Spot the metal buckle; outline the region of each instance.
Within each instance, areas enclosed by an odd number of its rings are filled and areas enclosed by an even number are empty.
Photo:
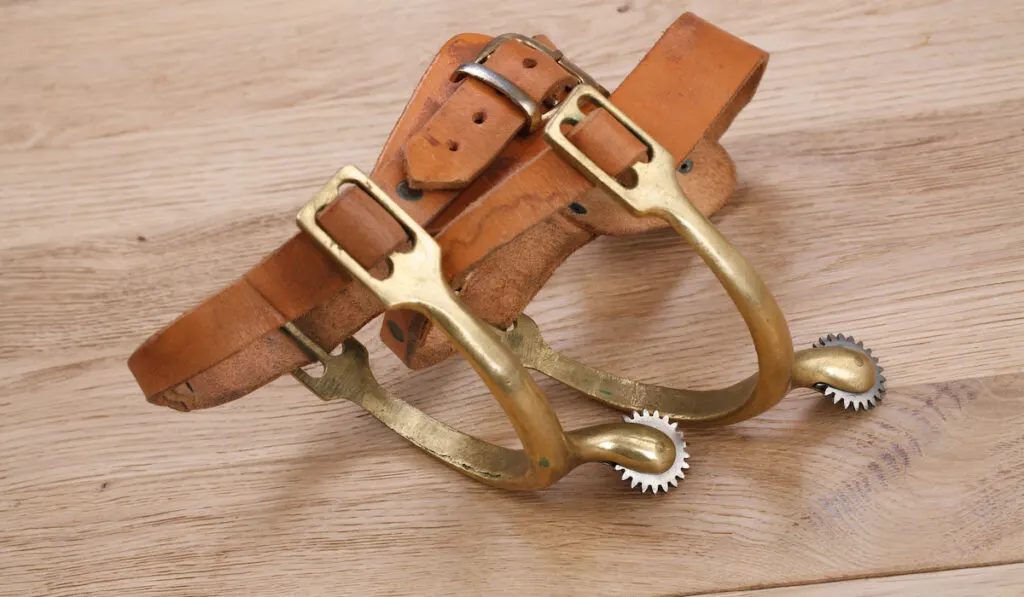
[[[549,47],[534,38],[515,33],[505,33],[494,38],[483,48],[474,61],[478,64],[483,64],[505,41],[516,41],[548,55],[577,79],[580,84],[588,85],[597,89],[604,95],[610,95],[608,91],[582,69],[565,57],[563,52]]]
[[[292,375],[323,400],[344,398],[356,403],[419,448],[457,470],[481,482],[508,489],[533,490],[550,485],[581,464],[588,462],[610,462],[637,475],[666,475],[673,472],[673,465],[681,456],[674,438],[659,428],[623,422],[564,432],[547,399],[515,355],[506,347],[493,328],[470,313],[447,285],[442,274],[440,249],[432,237],[367,176],[353,166],[346,166],[298,213],[297,224],[355,280],[373,293],[388,308],[413,309],[431,318],[471,364],[504,409],[523,445],[521,451],[500,447],[461,432],[433,418],[383,389],[370,371],[366,349],[354,339],[346,340],[342,355],[331,355],[290,323],[281,328],[311,357],[324,365],[323,375],[315,376],[299,368]],[[355,184],[395,219],[413,240],[411,250],[390,254],[391,273],[383,280],[373,276],[335,241],[318,223],[317,214],[337,197],[343,184]]]
[[[870,351],[844,337],[823,339],[812,348],[794,353],[790,332],[784,314],[754,268],[686,197],[676,178],[676,158],[597,90],[584,84],[573,90],[548,120],[543,133],[546,141],[579,172],[636,215],[654,215],[667,221],[694,248],[721,283],[745,320],[758,356],[758,372],[743,381],[718,391],[688,391],[646,384],[583,365],[554,351],[544,342],[536,325],[523,315],[504,338],[525,365],[581,391],[599,401],[620,410],[655,409],[675,420],[721,425],[738,422],[762,413],[778,403],[792,387],[815,388],[852,408],[873,406],[885,391],[883,375]],[[584,104],[604,110],[647,146],[647,161],[634,164],[635,184],[624,184],[598,166],[570,141],[563,127],[577,125],[585,119]]]
[[[526,132],[532,133],[539,129],[543,122],[543,116],[539,104],[520,88],[505,77],[493,70],[476,62],[461,64],[454,72],[451,79],[454,83],[464,76],[468,76],[484,83],[491,87],[518,105],[527,117]]]
[[[545,119],[554,112],[554,108],[542,113],[540,105],[519,87],[502,75],[484,65],[488,58],[506,41],[515,41],[546,54],[556,61],[565,70],[576,78],[579,84],[592,86],[608,96],[608,92],[587,73],[566,58],[561,51],[550,48],[538,40],[516,33],[506,33],[494,38],[486,45],[472,62],[460,65],[451,75],[450,80],[455,83],[467,76],[475,79],[491,87],[519,106],[527,118],[526,133],[532,133],[539,129]]]

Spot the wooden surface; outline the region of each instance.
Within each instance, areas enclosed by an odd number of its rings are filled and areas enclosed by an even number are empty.
[[[1024,589],[1024,289],[1024,7],[1015,0],[768,1],[468,2],[6,0],[0,3],[0,549],[0,595],[452,595],[689,595],[753,589],[756,597],[831,595],[1021,595]],[[459,31],[547,33],[600,80],[615,85],[670,22],[686,8],[774,53],[761,91],[724,141],[740,167],[741,189],[715,221],[767,278],[803,347],[827,331],[856,334],[880,354],[892,388],[882,407],[868,414],[844,415],[811,392],[796,392],[764,417],[729,428],[689,432],[693,468],[682,489],[661,497],[637,495],[599,464],[582,468],[550,490],[523,496],[475,485],[408,446],[350,404],[320,404],[287,378],[227,407],[184,415],[146,405],[123,362],[131,350],[159,326],[230,280],[293,232],[292,214],[341,164],[369,165],[435,47]],[[662,383],[711,387],[748,374],[755,364],[740,319],[725,306],[723,292],[672,234],[595,242],[566,263],[530,309],[554,345],[587,362]],[[403,370],[369,330],[361,333],[386,384],[437,416],[499,442],[514,438],[498,408],[465,365],[454,361],[416,375]],[[612,420],[615,415],[552,383],[543,383],[567,427]]]

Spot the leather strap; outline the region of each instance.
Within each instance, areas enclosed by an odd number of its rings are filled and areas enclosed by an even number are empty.
[[[150,401],[183,410],[212,406],[237,398],[308,360],[277,328],[289,319],[321,345],[334,346],[380,312],[380,306],[364,289],[346,280],[311,242],[299,234],[242,278],[146,341],[129,360],[130,367]],[[395,189],[408,178],[404,206],[419,222],[435,230],[447,224],[446,233],[475,206],[474,198],[494,197],[498,187],[532,193],[543,190],[517,183],[520,173],[550,153],[537,144],[539,137],[516,137],[525,120],[518,108],[482,83],[469,78],[453,86],[446,79],[458,64],[471,60],[488,39],[482,35],[461,35],[448,42],[431,64],[383,150],[371,177],[386,189]],[[525,270],[536,265],[531,282],[538,288],[563,257],[595,234],[569,221],[575,230],[550,220],[559,207],[552,207],[547,213],[534,209],[511,230],[483,243],[488,249],[461,269],[448,270],[454,274],[473,272],[470,296],[477,297],[510,277],[490,274],[501,255],[549,228],[558,231],[550,249],[538,252],[535,261],[514,260]],[[365,266],[380,267],[381,258],[405,241],[404,233],[379,207],[354,188],[342,194],[321,216],[322,225]],[[486,63],[541,102],[562,91],[572,79],[547,55],[517,43],[505,43]],[[608,164],[630,164],[641,152],[637,141],[623,129],[596,120],[586,128],[602,133],[598,142],[612,148]],[[674,37],[703,34],[699,28],[680,30],[677,22],[630,78],[639,86],[652,85],[676,72],[671,60],[641,77],[636,76],[661,46],[686,47]],[[708,142],[708,162],[731,174],[731,162],[716,143]],[[725,192],[711,202],[721,203],[731,189],[731,183],[714,188]],[[600,197],[591,198],[593,214],[601,214]],[[654,133],[671,134],[671,128],[646,125]],[[408,337],[417,341],[432,341],[425,331]],[[679,22],[701,22],[687,14]],[[579,133],[581,147],[588,141]],[[520,216],[514,204],[513,220]]]
[[[436,237],[442,251],[445,272],[467,306],[486,321],[504,328],[512,323],[564,259],[598,235],[632,233],[659,226],[658,220],[635,218],[597,190],[539,138],[529,139],[531,160],[482,191],[482,196],[472,196],[477,187],[470,187],[457,201],[470,201]],[[696,165],[689,174],[677,173],[678,180],[698,209],[709,215],[721,207],[725,195],[702,192],[705,185],[723,185],[731,192],[733,172],[712,171],[702,180],[690,174],[703,171],[705,152],[715,151],[709,145],[695,152],[702,139],[716,142],[755,93],[767,62],[767,54],[689,13],[676,22],[611,96],[612,101],[675,155],[680,164],[689,155]],[[409,311],[387,312],[381,335],[384,342],[413,369],[430,366],[454,352],[446,338],[421,315]],[[620,174],[641,156],[618,150],[611,140],[624,130],[606,111],[595,111],[574,130],[573,141],[605,171]],[[673,78],[670,73],[686,73],[686,79]]]
[[[299,233],[241,278],[146,341],[129,359],[129,366],[146,395],[152,399],[173,390],[158,401],[185,410],[216,405],[244,394],[263,378],[261,385],[280,374],[266,375],[260,370],[293,362],[301,353],[292,347],[266,348],[280,345],[277,329],[287,321],[299,318],[310,338],[334,346],[379,313],[380,308],[364,289],[351,283],[309,238]],[[459,64],[472,60],[490,38],[478,35],[462,35],[449,41],[428,68],[373,170],[373,179],[384,188],[396,189],[405,178],[406,159],[429,172],[433,163],[443,174],[456,153],[479,155],[489,147],[493,158],[516,135],[525,117],[515,109],[496,109],[494,99],[501,96],[480,81],[468,79],[454,86],[447,78]],[[319,216],[322,226],[365,266],[370,268],[406,240],[404,232],[379,206],[357,188],[347,190]],[[521,44],[505,44],[492,54],[486,65],[507,78],[540,102],[574,80],[552,57]],[[410,192],[403,206],[421,225],[426,225],[457,195],[457,189]],[[449,128],[453,135],[439,142],[429,134],[443,128],[442,118],[460,115],[458,110],[441,111],[453,97],[459,106],[476,105],[472,113],[487,113],[486,121],[476,127],[470,117]],[[226,368],[219,375],[199,377],[202,372],[243,350],[250,359],[246,366]],[[333,308],[323,320],[302,316],[318,306]],[[402,150],[407,141],[417,149],[410,155]]]

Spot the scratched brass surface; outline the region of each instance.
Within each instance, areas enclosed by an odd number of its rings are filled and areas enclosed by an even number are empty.
[[[595,88],[580,84],[565,100],[544,128],[545,139],[588,179],[636,215],[664,218],[694,249],[722,285],[745,322],[757,354],[758,372],[746,379],[721,390],[692,391],[647,385],[584,365],[558,354],[543,342],[536,324],[521,318],[509,333],[508,345],[531,367],[587,394],[592,398],[623,411],[651,408],[677,420],[721,425],[739,422],[761,414],[777,404],[793,386],[813,388],[826,382],[851,392],[865,392],[875,385],[876,372],[869,359],[857,352],[841,348],[813,348],[794,353],[789,327],[777,302],[752,265],[685,196],[676,179],[677,164],[674,157]],[[570,141],[563,127],[584,121],[586,104],[606,110],[648,147],[648,161],[633,165],[635,180],[628,186],[602,170]]]

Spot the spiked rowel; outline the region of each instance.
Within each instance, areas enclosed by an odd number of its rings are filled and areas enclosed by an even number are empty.
[[[638,472],[615,464],[615,470],[623,472],[622,479],[630,482],[632,488],[640,487],[642,492],[646,492],[650,488],[655,495],[658,491],[667,492],[670,487],[678,487],[679,481],[683,479],[689,466],[687,459],[689,455],[686,451],[686,445],[682,432],[677,429],[678,422],[671,422],[668,416],[663,416],[656,410],[651,414],[646,408],[642,413],[634,411],[631,417],[623,417],[624,422],[645,425],[661,431],[671,438],[675,444],[676,456],[672,465],[665,472],[658,474],[651,474]]]
[[[862,342],[857,341],[851,336],[829,334],[821,338],[814,344],[815,348],[834,346],[853,350],[861,353],[870,359],[875,371],[875,384],[868,391],[861,393],[855,393],[842,390],[826,384],[820,384],[815,387],[827,397],[832,398],[834,403],[850,410],[865,410],[875,407],[883,397],[886,391],[886,378],[882,375],[883,369],[879,364],[878,358],[872,355],[871,349],[865,347]]]

